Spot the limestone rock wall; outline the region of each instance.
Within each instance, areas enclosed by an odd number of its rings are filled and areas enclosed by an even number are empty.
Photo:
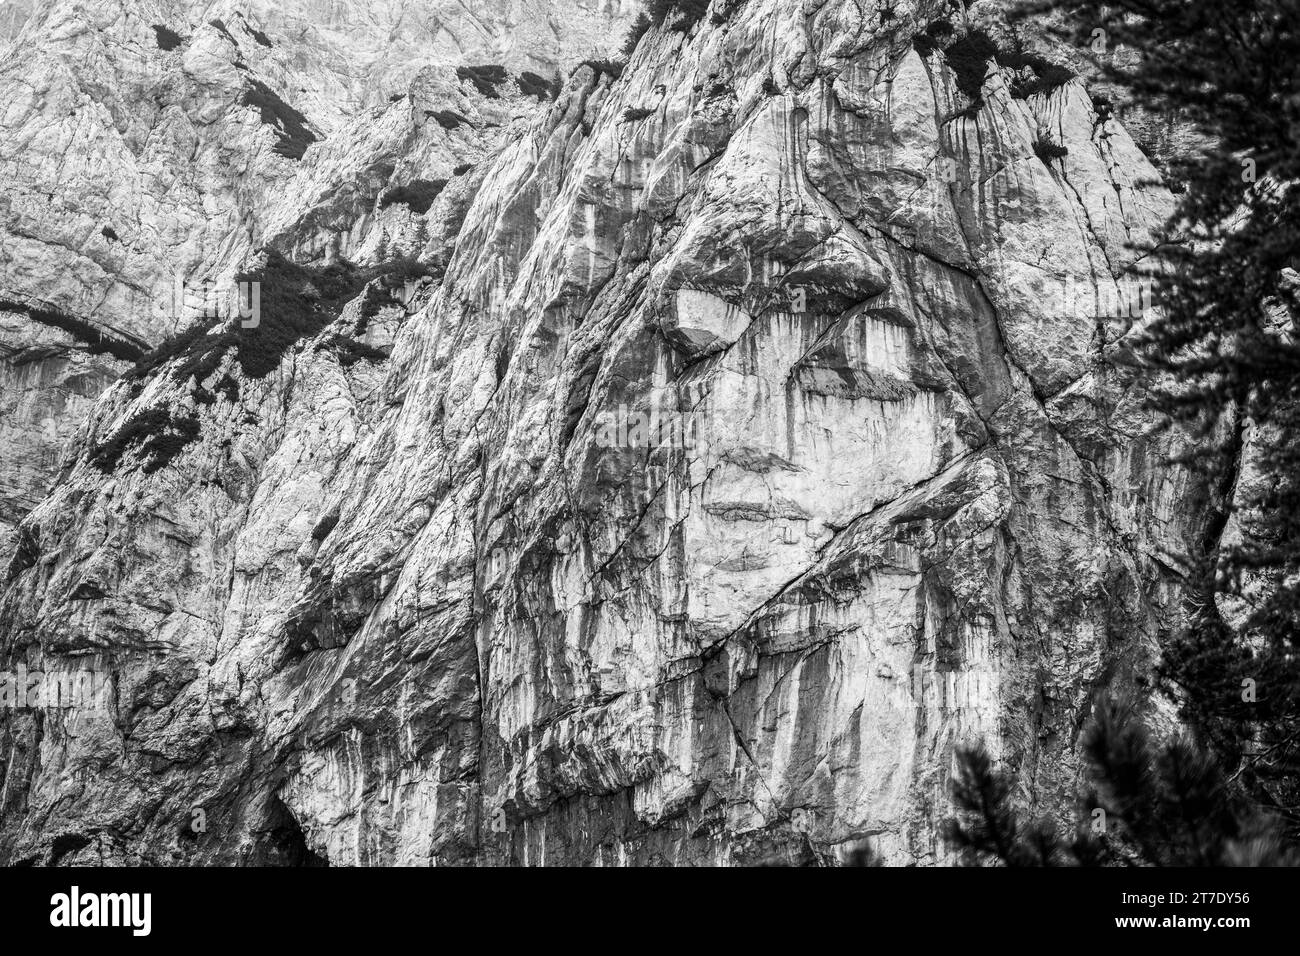
[[[356,260],[383,248],[409,251],[418,237],[418,220],[436,223],[438,212],[411,217],[404,206],[382,206],[385,191],[415,180],[450,180],[456,168],[479,163],[541,109],[551,94],[535,90],[586,57],[606,55],[638,8],[631,0],[485,0],[476,4],[412,2],[190,3],[57,0],[43,3],[6,3],[1,15],[0,78],[0,354],[13,359],[0,366],[0,434],[0,564],[13,554],[17,524],[52,484],[66,440],[92,400],[144,350],[183,329],[204,310],[203,284],[232,293],[234,277],[254,250],[269,243],[307,261],[342,255]],[[485,65],[501,71],[496,83],[466,82],[460,71]]]
[[[919,52],[913,36],[949,10],[939,2],[720,1],[688,30],[652,29],[620,76],[580,66],[551,105],[463,181],[454,222],[430,242],[446,273],[414,299],[371,305],[362,293],[261,377],[247,376],[232,353],[195,380],[182,353],[136,381],[112,385],[80,427],[59,482],[25,520],[0,606],[3,661],[52,673],[85,669],[108,675],[103,706],[0,714],[0,859],[10,862],[655,863],[833,862],[866,843],[890,863],[941,863],[954,746],[983,738],[1019,775],[1026,804],[1068,818],[1078,767],[1076,741],[1096,689],[1143,681],[1162,632],[1180,619],[1179,554],[1197,532],[1198,487],[1166,461],[1169,437],[1155,435],[1125,357],[1137,318],[1119,309],[1136,251],[1172,208],[1149,162],[1117,122],[1100,117],[1079,80],[1021,99],[1008,70],[990,62],[977,100],[941,51]],[[199,431],[163,468],[136,445],[105,475],[90,459],[131,418],[153,408],[196,417]],[[347,362],[330,344],[363,321],[388,358]],[[285,245],[315,255],[310,234]]]

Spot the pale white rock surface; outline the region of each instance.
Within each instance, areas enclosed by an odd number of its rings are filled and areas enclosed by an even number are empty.
[[[510,129],[503,149],[448,184],[432,206],[424,257],[446,271],[401,294],[377,281],[276,352],[277,315],[205,364],[201,340],[108,390],[79,426],[56,484],[23,522],[0,605],[2,660],[31,669],[79,666],[112,676],[105,707],[0,714],[0,858],[7,862],[654,863],[837,862],[865,843],[889,863],[941,863],[955,747],[983,739],[1018,776],[1026,805],[1071,822],[1080,733],[1096,690],[1141,683],[1183,604],[1176,556],[1201,532],[1196,484],[1172,466],[1124,358],[1136,318],[1098,314],[1093,301],[1122,281],[1173,201],[1121,125],[1099,117],[1079,80],[1021,100],[995,63],[972,104],[941,52],[919,54],[911,39],[949,7],[938,2],[721,2],[686,32],[652,29],[619,77],[582,65],[533,120],[490,98],[445,107]],[[406,102],[374,105],[366,134],[335,126],[304,171],[250,179],[279,197],[263,221],[291,259],[318,266],[337,252],[367,259],[407,213],[350,199],[359,172],[380,161],[430,170],[490,149],[481,130],[429,130],[420,106],[448,81],[432,66],[414,76]],[[217,247],[167,245],[170,257],[236,263],[249,244],[209,219]],[[128,424],[165,415],[198,423],[161,454]],[[286,271],[273,281],[284,302],[323,301],[327,280]],[[273,163],[251,132],[221,154],[237,164]],[[1047,161],[1034,148],[1044,135],[1070,152]],[[349,354],[349,337],[392,356]],[[29,251],[30,277],[51,274]]]
[[[199,289],[208,281],[227,298],[251,252],[268,243],[305,260],[422,248],[446,211],[414,215],[403,205],[381,205],[386,190],[418,180],[441,181],[491,154],[550,99],[550,85],[585,57],[604,56],[616,47],[639,6],[632,0],[485,0],[475,3],[306,0],[299,2],[7,2],[0,9],[0,297],[1,348],[20,362],[0,370],[0,407],[15,409],[0,426],[0,564],[12,554],[16,523],[49,487],[63,440],[86,411],[76,397],[93,398],[144,349],[185,327],[205,309]],[[76,329],[30,321],[32,307],[75,319]],[[486,65],[502,71],[495,83],[476,83],[457,72]],[[432,114],[460,117],[440,125]],[[117,349],[96,348],[105,335]]]

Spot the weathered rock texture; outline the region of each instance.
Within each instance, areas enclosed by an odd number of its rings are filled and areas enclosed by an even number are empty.
[[[660,863],[828,862],[867,842],[890,863],[941,863],[953,747],[982,738],[1019,774],[1024,800],[1044,812],[1071,815],[1079,732],[1096,689],[1141,680],[1182,601],[1177,558],[1197,529],[1198,489],[1166,460],[1125,360],[1134,321],[1103,305],[1127,301],[1123,276],[1172,205],[1147,159],[1116,121],[1101,118],[1078,79],[1018,98],[1015,72],[994,62],[972,70],[912,39],[942,15],[962,34],[988,4],[955,14],[936,2],[720,0],[689,31],[651,30],[620,77],[582,65],[547,110],[436,201],[424,257],[446,271],[411,294],[375,282],[334,299],[298,269],[266,271],[262,301],[311,302],[315,324],[280,353],[270,348],[277,316],[207,358],[199,338],[108,389],[79,428],[54,488],[23,522],[0,608],[8,666],[111,674],[105,707],[14,711],[0,718],[0,860],[37,862]],[[339,169],[268,182],[277,248],[304,265],[377,245],[372,208],[314,183],[346,183],[373,153],[344,150]],[[428,180],[440,157],[386,110],[364,138]]]
[[[419,236],[405,206],[380,206],[382,194],[415,178],[442,181],[511,138],[514,124],[534,115],[552,91],[540,88],[585,57],[608,52],[637,9],[634,0],[478,0],[471,9],[460,2],[325,0],[219,3],[198,11],[191,2],[69,2],[0,7],[0,355],[17,357],[0,370],[0,564],[12,554],[16,524],[48,489],[58,451],[92,399],[143,350],[186,326],[202,306],[195,292],[207,280],[225,289],[252,250],[270,243],[309,259],[330,253],[361,257],[386,235],[408,246]],[[33,321],[32,309],[64,321]],[[482,66],[500,71],[475,83]],[[2,39],[17,25],[21,30],[7,47]]]

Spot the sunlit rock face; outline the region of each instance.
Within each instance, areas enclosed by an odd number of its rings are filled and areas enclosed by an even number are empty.
[[[448,181],[458,167],[476,164],[546,106],[559,77],[585,57],[606,55],[619,41],[637,8],[631,0],[485,0],[470,7],[458,2],[230,2],[197,9],[193,3],[23,2],[0,4],[0,224],[0,354],[17,358],[0,368],[0,437],[0,564],[12,555],[17,523],[50,487],[64,444],[94,398],[146,348],[187,326],[204,307],[195,292],[205,281],[226,288],[254,249],[269,243],[307,261],[423,244],[417,220],[436,218],[381,205],[385,191],[415,180]],[[33,309],[63,317],[60,323],[36,320]]]
[[[352,171],[376,154],[326,138],[319,160],[273,190],[266,237],[304,266],[341,256],[375,262],[383,242],[438,263],[440,273],[400,290],[376,281],[327,309],[324,279],[266,272],[262,301],[309,302],[315,324],[267,360],[283,318],[274,314],[209,361],[201,341],[111,387],[79,423],[57,482],[22,524],[0,603],[7,666],[58,674],[89,671],[105,681],[95,705],[0,714],[0,860],[33,862],[326,862],[333,864],[735,864],[837,862],[865,844],[890,864],[947,862],[942,825],[955,747],[981,739],[1020,776],[1021,798],[1068,820],[1074,811],[1078,734],[1097,689],[1141,682],[1183,599],[1176,556],[1197,533],[1198,489],[1155,434],[1127,361],[1135,323],[1126,274],[1172,205],[1154,169],[1117,121],[1101,118],[1078,80],[1022,96],[1013,70],[988,62],[977,99],[944,53],[912,39],[947,11],[945,4],[726,2],[684,30],[650,30],[619,77],[581,65],[535,117],[517,119],[502,147],[453,176],[423,216],[423,237],[407,211],[356,206]],[[384,142],[394,166],[451,162],[421,137],[464,132],[463,150],[489,150],[486,134],[434,129],[391,111],[480,110],[482,124],[509,105],[462,88],[466,103],[432,106],[446,77],[424,71],[358,142]],[[232,163],[259,155],[250,143],[227,146]]]

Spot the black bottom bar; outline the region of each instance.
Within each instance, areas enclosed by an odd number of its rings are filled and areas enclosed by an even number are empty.
[[[1294,870],[1137,870],[876,869],[822,870],[532,870],[0,869],[0,915],[12,940],[36,936],[148,946],[209,940],[229,945],[285,942],[299,949],[316,941],[335,949],[354,940],[370,946],[421,940],[434,954],[444,946],[472,946],[475,937],[496,952],[512,943],[606,947],[618,940],[673,947],[692,937],[702,945],[733,945],[747,938],[775,947],[779,938],[828,945],[847,932],[851,949],[895,939],[923,944],[927,951],[943,945],[1008,944],[1012,940],[1042,950],[1093,942],[1230,947],[1276,938],[1295,927],[1297,881]]]

